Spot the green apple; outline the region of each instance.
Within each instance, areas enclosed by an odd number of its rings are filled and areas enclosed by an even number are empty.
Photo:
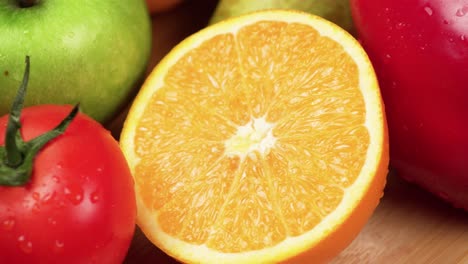
[[[47,104],[80,104],[82,111],[102,123],[110,120],[130,100],[143,77],[150,56],[151,46],[151,22],[144,0],[0,0],[0,116],[8,112],[23,74],[25,56],[29,55],[31,59],[31,71],[28,90],[28,98],[24,105]]]
[[[220,0],[217,5],[209,22],[211,24],[218,22],[229,17],[236,16],[250,12],[266,9],[280,8],[285,9],[293,9],[311,13],[322,17],[333,22],[354,35],[354,29],[350,9],[349,0],[263,0],[259,1],[251,0]]]

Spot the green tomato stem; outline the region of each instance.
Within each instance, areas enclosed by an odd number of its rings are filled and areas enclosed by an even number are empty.
[[[26,66],[24,74],[23,79],[13,103],[7,126],[6,133],[5,143],[6,153],[6,158],[5,162],[7,166],[16,167],[21,163],[23,158],[19,149],[17,142],[17,138],[19,134],[19,130],[21,126],[20,122],[20,118],[21,110],[23,107],[24,99],[28,82],[29,81],[30,61],[29,56],[26,56]]]
[[[5,138],[5,147],[0,147],[0,185],[11,186],[18,186],[26,184],[31,177],[34,159],[37,154],[42,147],[51,140],[62,134],[75,117],[79,111],[79,103],[75,106],[65,119],[52,130],[45,133],[27,142],[22,139],[20,132],[21,125],[20,120],[21,110],[23,106],[27,86],[29,79],[29,71],[30,65],[29,58],[27,55],[26,60],[26,67],[22,83],[18,91],[15,99],[13,103],[7,126]]]

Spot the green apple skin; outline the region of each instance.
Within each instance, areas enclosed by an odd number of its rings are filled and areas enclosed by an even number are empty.
[[[25,105],[50,104],[80,104],[81,111],[102,123],[109,121],[131,100],[144,76],[151,50],[151,22],[144,0],[38,0],[34,6],[21,8],[16,0],[0,0],[0,116],[9,112],[14,97],[21,82],[24,71],[26,54],[30,56],[31,70]]]
[[[213,24],[230,17],[236,16],[255,11],[267,9],[292,9],[306,12],[320,16],[338,25],[349,32],[354,35],[354,28],[353,21],[351,16],[349,0],[261,0],[257,1],[253,0],[220,0],[217,5],[211,18],[208,24]]]

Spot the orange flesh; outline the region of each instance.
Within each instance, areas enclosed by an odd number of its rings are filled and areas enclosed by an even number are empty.
[[[187,242],[208,247],[223,252],[240,252],[274,246],[289,236],[297,236],[312,229],[341,202],[347,187],[351,185],[359,174],[364,161],[369,143],[369,135],[365,123],[365,104],[359,88],[358,69],[352,58],[333,40],[320,36],[313,28],[299,24],[264,21],[243,28],[234,34],[217,35],[182,57],[167,73],[164,86],[154,94],[139,123],[135,139],[135,149],[140,161],[135,169],[136,181],[146,207],[155,211],[158,223],[167,234]],[[249,139],[235,136],[241,126],[253,128],[258,120],[271,126]]]

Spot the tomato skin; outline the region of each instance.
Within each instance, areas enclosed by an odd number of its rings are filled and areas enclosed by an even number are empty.
[[[367,52],[376,70],[385,104],[390,137],[390,145],[391,165],[399,175],[422,186],[455,206],[468,210],[468,145],[468,68],[468,0],[415,0],[411,1],[397,0],[351,0],[353,18],[357,29],[360,41]]]
[[[121,263],[127,252],[135,229],[136,208],[132,177],[125,159],[118,145],[109,132],[91,118],[79,113],[63,134],[46,144],[36,157],[33,167],[33,174],[31,180],[27,185],[19,187],[0,187],[0,263]],[[23,109],[21,119],[21,134],[26,141],[54,128],[71,110],[70,106],[41,105]],[[0,119],[0,145],[4,145],[7,116]]]

